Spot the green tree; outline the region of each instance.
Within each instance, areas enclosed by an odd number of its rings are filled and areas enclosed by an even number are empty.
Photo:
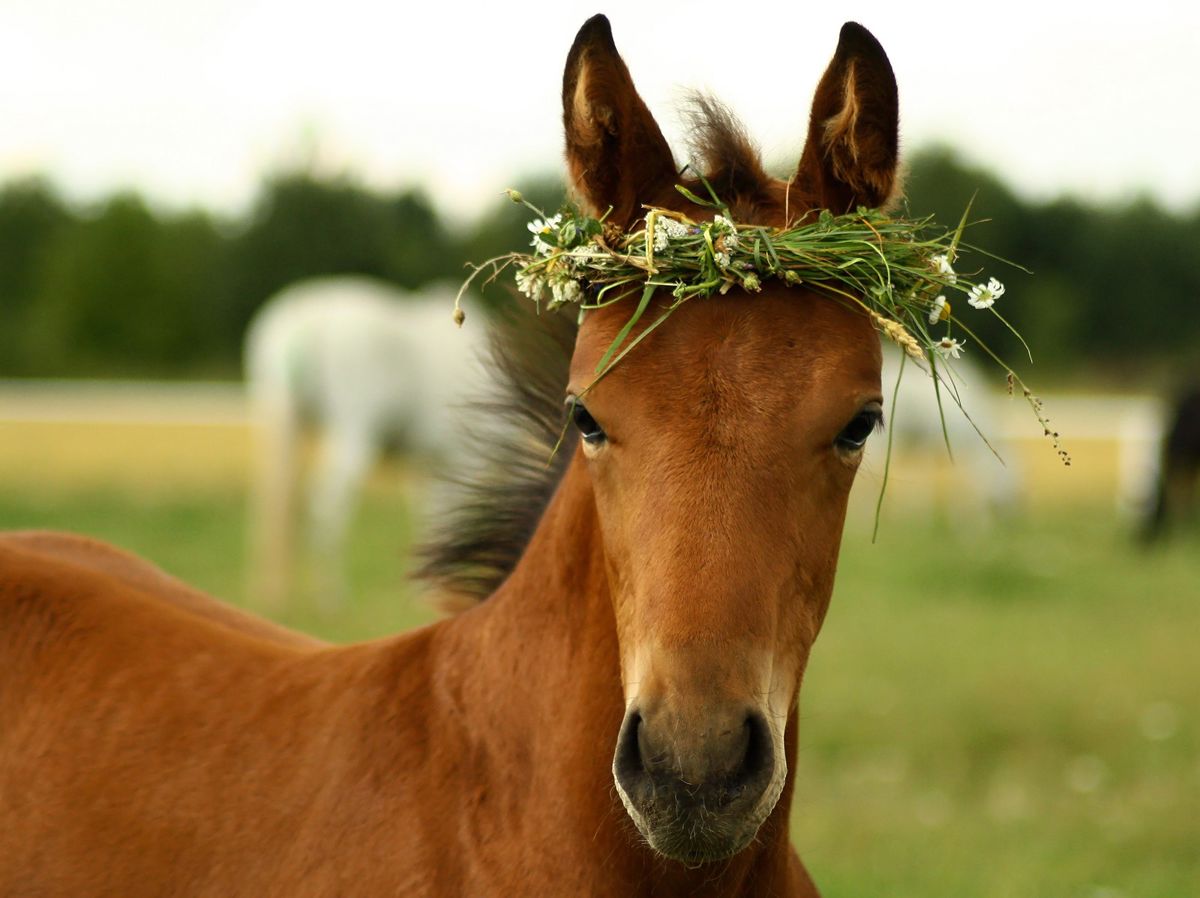
[[[38,273],[45,265],[43,257],[60,232],[71,220],[71,215],[49,183],[39,177],[12,182],[0,190],[0,375],[25,374],[37,366],[28,344],[29,317],[34,298]]]
[[[134,375],[149,376],[172,370],[183,371],[200,366],[211,357],[213,325],[206,312],[218,284],[222,248],[219,232],[207,216],[199,212],[161,220],[134,194],[121,194],[106,202],[94,216],[85,217],[59,229],[43,256],[29,319],[28,344],[36,354],[38,374]]]
[[[952,151],[942,148],[916,154],[908,187],[914,214],[934,214],[942,224],[955,224],[972,195],[971,225],[964,239],[1033,270],[1032,276],[978,255],[964,255],[959,266],[964,270],[979,268],[1004,280],[1008,290],[997,308],[1022,332],[1032,347],[1040,367],[1077,368],[1082,359],[1110,375],[1131,371],[1144,382],[1149,372],[1174,358],[1200,367],[1200,208],[1188,216],[1173,214],[1145,198],[1122,204],[1090,204],[1075,198],[1061,198],[1042,204],[1024,201],[990,173],[963,163]],[[1012,361],[1024,354],[1015,339],[992,316],[963,316],[985,341]]]
[[[236,372],[245,326],[262,301],[293,281],[317,275],[360,272],[415,289],[434,279],[466,277],[465,264],[528,248],[530,211],[498,195],[475,223],[457,234],[447,231],[430,199],[417,189],[378,194],[347,178],[320,178],[301,170],[269,178],[247,216],[220,222],[205,212],[157,213],[135,194],[117,194],[93,209],[72,209],[44,179],[24,179],[0,188],[0,375],[174,376]],[[1101,377],[1143,384],[1162,379],[1172,365],[1200,365],[1200,207],[1182,216],[1145,199],[1106,205],[1069,197],[1041,203],[1022,198],[1000,179],[942,147],[915,154],[908,181],[909,211],[954,226],[973,197],[966,241],[1033,270],[1032,276],[979,253],[964,253],[957,267],[1000,277],[1008,290],[997,307],[1027,338],[1038,362],[1039,382],[1050,367],[1077,372],[1084,361]],[[1002,323],[961,303],[954,310],[991,346],[1019,368],[1024,350]],[[541,176],[514,181],[533,204],[552,214],[565,199],[561,178]],[[507,297],[513,280],[505,275],[483,295],[494,302]]]
[[[460,264],[456,249],[427,198],[417,190],[382,197],[347,179],[321,180],[307,173],[288,173],[268,180],[245,226],[231,238],[232,289],[226,317],[226,340],[238,340],[253,314],[266,299],[294,281],[313,276],[352,273],[379,277],[411,289],[434,279],[457,274]]]

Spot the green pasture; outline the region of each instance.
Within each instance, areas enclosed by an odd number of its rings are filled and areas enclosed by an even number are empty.
[[[803,695],[793,834],[803,856],[828,898],[1196,898],[1200,893],[1200,540],[1195,533],[1153,553],[1135,547],[1106,505],[1042,504],[1015,521],[992,527],[891,507],[877,544],[870,544],[869,523],[859,511],[848,526],[834,602],[807,674]],[[99,535],[145,555],[170,571],[220,596],[241,601],[243,586],[243,495],[234,484],[136,492],[116,486],[30,483],[12,468],[0,473],[0,527],[56,527]],[[404,580],[413,533],[406,478],[394,470],[380,477],[359,514],[349,563],[357,599],[336,617],[301,604],[283,615],[286,622],[340,641],[367,638],[418,624],[434,617]]]

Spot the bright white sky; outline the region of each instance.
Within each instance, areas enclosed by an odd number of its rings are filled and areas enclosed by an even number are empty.
[[[1175,209],[1200,202],[1200,5],[1146,0],[1134,4],[918,2],[652,2],[640,0],[461,3],[395,0],[0,0],[0,178],[43,171],[79,198],[135,186],[160,202],[235,211],[250,199],[263,172],[311,157],[323,171],[351,171],[376,187],[422,184],[446,211],[465,218],[527,172],[558,170],[561,148],[559,91],[564,58],[578,26],[593,12],[606,11],[635,82],[680,154],[677,100],[687,88],[709,89],[739,112],[770,159],[793,162],[801,148],[811,95],[846,18],[871,28],[890,55],[900,85],[903,140],[910,147],[946,140],[1035,198],[1069,192],[1097,200],[1149,192]]]

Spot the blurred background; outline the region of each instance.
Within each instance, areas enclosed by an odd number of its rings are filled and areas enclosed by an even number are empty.
[[[1132,898],[1200,895],[1200,539],[1194,507],[1199,415],[1183,399],[1200,379],[1200,167],[1194,109],[1200,78],[1200,12],[1167,1],[1090,11],[1019,2],[974,10],[948,4],[786,4],[588,5],[312,4],[271,0],[132,0],[102,5],[73,0],[7,0],[0,16],[0,527],[72,529],[117,542],[224,599],[262,608],[254,588],[256,459],[272,408],[249,401],[241,362],[248,327],[271,297],[305,278],[353,275],[336,289],[385,298],[407,322],[435,296],[447,324],[462,266],[526,244],[525,215],[500,194],[509,185],[549,208],[561,200],[560,68],[579,24],[604,10],[640,91],[684,162],[683,125],[674,112],[686,88],[709,89],[741,115],[777,174],[799,159],[811,96],[845,19],[862,21],[889,51],[899,84],[909,209],[953,225],[973,195],[971,241],[1034,272],[973,260],[1007,284],[1002,310],[1031,344],[1035,365],[997,321],[981,324],[978,333],[1038,391],[1074,462],[1064,469],[1026,406],[1009,398],[969,339],[966,402],[1006,463],[955,424],[953,464],[914,397],[899,411],[878,536],[872,539],[885,456],[876,450],[858,476],[832,609],[805,681],[794,832],[803,856],[827,895]],[[284,429],[297,479],[325,479],[326,503],[294,486],[289,584],[272,616],[336,640],[366,639],[435,619],[406,574],[427,518],[433,460],[453,457],[453,436],[346,447]],[[410,394],[436,381],[468,389],[468,364],[448,350],[396,390]],[[411,411],[418,431],[439,412]]]

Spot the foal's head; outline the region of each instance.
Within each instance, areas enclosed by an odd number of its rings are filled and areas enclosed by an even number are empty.
[[[568,390],[582,399],[573,409],[599,518],[619,640],[626,715],[615,744],[614,778],[629,814],[651,846],[666,856],[693,863],[727,857],[747,846],[778,801],[786,779],[785,729],[808,657],[830,599],[848,494],[867,437],[881,419],[880,348],[869,318],[827,297],[769,280],[760,294],[731,293],[687,302],[593,387],[598,362],[632,311],[628,300],[588,313],[579,331]],[[860,26],[848,24],[815,96],[806,146],[794,176],[786,182],[767,177],[750,145],[719,106],[700,104],[707,180],[740,222],[781,226],[825,208],[838,213],[886,202],[895,184],[898,98],[889,62],[875,39]],[[662,134],[634,87],[603,16],[585,23],[567,59],[563,92],[567,159],[573,185],[585,207],[624,227],[636,221],[649,203],[705,218],[706,209],[688,202],[674,187],[682,179]]]

